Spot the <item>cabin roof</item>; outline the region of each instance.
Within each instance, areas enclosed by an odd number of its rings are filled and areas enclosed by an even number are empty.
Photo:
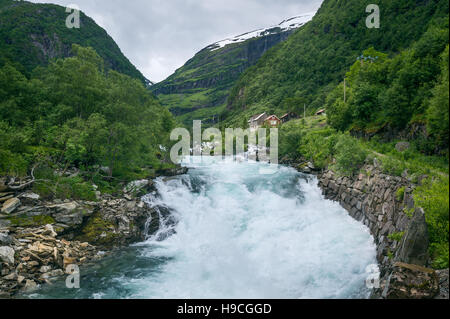
[[[265,120],[275,119],[280,120],[276,115],[272,115],[270,116]]]
[[[263,113],[258,115],[254,115],[249,121],[249,122],[258,121],[262,116],[266,115],[266,112]]]

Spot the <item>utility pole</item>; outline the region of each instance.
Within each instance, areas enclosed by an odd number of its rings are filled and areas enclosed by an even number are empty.
[[[346,80],[344,77],[344,103],[346,103]]]

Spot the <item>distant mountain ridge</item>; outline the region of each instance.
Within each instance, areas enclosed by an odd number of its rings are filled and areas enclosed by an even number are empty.
[[[52,59],[68,57],[72,55],[72,44],[78,44],[85,47],[90,46],[104,59],[106,69],[111,69],[138,79],[148,85],[151,83],[142,74],[124,55],[118,46],[105,30],[96,24],[94,20],[80,12],[80,29],[70,29],[66,27],[65,22],[68,14],[62,6],[51,4],[38,4],[25,1],[0,0],[0,66],[8,61],[12,63],[23,72],[30,73],[36,66],[45,66]]]
[[[200,51],[183,66],[165,80],[150,87],[152,92],[157,95],[161,103],[165,106],[184,123],[188,125],[193,119],[202,119],[205,123],[214,124],[219,120],[218,114],[224,111],[229,92],[244,71],[251,66],[256,64],[263,54],[279,43],[284,41],[294,32],[312,19],[313,14],[304,14],[285,20],[277,25],[242,34],[238,36],[213,43]]]
[[[206,48],[214,51],[224,47],[229,44],[243,42],[250,39],[260,37],[266,36],[272,34],[294,30],[302,26],[306,23],[311,20],[315,13],[309,13],[307,14],[301,15],[284,20],[276,26],[272,26],[268,28],[260,29],[242,34],[235,37],[226,39],[215,43]]]

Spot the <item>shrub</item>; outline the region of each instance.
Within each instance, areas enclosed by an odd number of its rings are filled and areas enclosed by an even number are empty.
[[[430,253],[433,259],[433,264],[444,268],[448,267],[448,263],[449,219],[449,178],[440,177],[434,181],[427,179],[422,185],[416,188],[413,195],[416,204],[424,209],[430,237]]]
[[[40,170],[39,175],[48,177],[44,180],[38,181],[33,185],[33,191],[40,195],[42,198],[47,199],[57,198],[62,200],[69,199],[95,201],[96,199],[94,190],[91,184],[85,181],[80,177],[60,177],[52,174],[48,174],[48,170],[46,170],[44,175]]]
[[[347,135],[342,135],[339,139],[335,146],[336,160],[336,167],[337,171],[341,173],[350,175],[359,170],[362,165],[363,165],[368,154],[367,151],[360,146],[357,140]]]
[[[404,186],[400,188],[399,188],[396,193],[396,197],[398,201],[403,201],[405,192],[405,188]]]
[[[404,232],[396,232],[398,233],[393,233],[389,235],[388,236],[388,237],[390,240],[400,242],[402,239],[404,235]]]
[[[401,176],[404,171],[405,171],[406,167],[404,162],[397,160],[394,159],[388,156],[382,159],[382,170],[387,174],[394,176]]]
[[[300,146],[299,151],[304,157],[313,162],[315,166],[319,168],[323,168],[328,165],[332,158],[334,151],[334,147],[336,143],[338,135],[336,135],[335,131],[331,129],[324,129],[318,131],[308,132],[304,137]]]

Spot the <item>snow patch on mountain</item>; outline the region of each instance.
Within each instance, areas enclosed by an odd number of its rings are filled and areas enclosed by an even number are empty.
[[[210,51],[215,51],[220,49],[230,44],[242,42],[253,38],[260,37],[296,29],[304,25],[312,19],[315,13],[307,13],[302,15],[301,15],[290,18],[283,21],[277,25],[268,28],[260,29],[242,34],[235,37],[226,39],[215,43],[207,47]]]

